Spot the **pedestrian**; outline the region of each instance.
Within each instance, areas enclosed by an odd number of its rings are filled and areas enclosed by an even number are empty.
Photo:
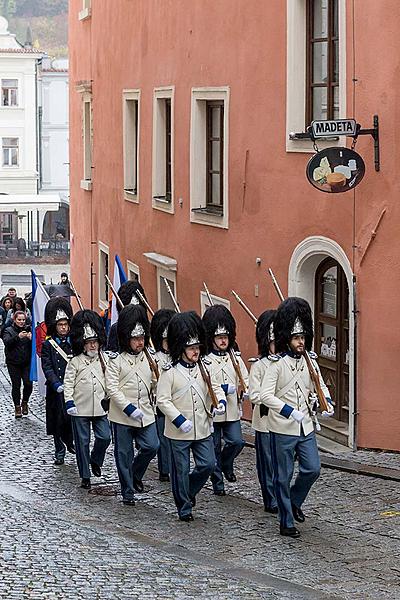
[[[12,299],[9,296],[5,296],[1,302],[0,311],[0,337],[2,337],[2,334],[6,324],[8,312],[12,307],[13,303]]]
[[[26,317],[26,325],[31,325],[31,312],[27,307],[25,301],[20,297],[15,297],[13,300],[13,306],[8,310],[5,325],[5,327],[12,325],[13,320],[13,316],[15,312],[20,311],[24,312]]]
[[[239,352],[235,352],[236,338],[236,322],[231,312],[224,305],[216,304],[207,308],[203,316],[203,322],[206,333],[208,367],[213,383],[222,389],[226,408],[224,414],[214,416],[213,431],[214,448],[216,457],[216,467],[211,477],[214,494],[220,496],[226,496],[224,478],[229,482],[235,482],[237,478],[234,471],[234,460],[240,453],[245,445],[241,429],[241,405],[244,393],[247,393],[248,381],[248,372]],[[236,361],[246,388],[245,390],[240,390],[240,381],[234,367],[233,360]]]
[[[66,272],[62,272],[60,275],[60,280],[58,283],[58,285],[65,285],[69,286],[70,284],[69,277],[67,273]]]
[[[72,428],[78,468],[81,479],[81,487],[88,490],[91,486],[90,467],[94,476],[100,477],[106,451],[111,441],[110,428],[106,413],[102,404],[106,395],[104,364],[107,359],[101,352],[105,342],[105,332],[99,315],[92,310],[80,310],[72,317],[70,335],[72,350],[74,355],[67,366],[64,378],[64,399],[67,412],[72,418]],[[91,453],[90,448],[91,427],[93,429],[95,441]]]
[[[13,324],[5,328],[3,335],[3,340],[5,347],[6,364],[10,376],[12,387],[12,397],[15,409],[15,418],[20,418],[24,415],[28,415],[28,404],[30,396],[32,392],[32,383],[30,380],[30,369],[32,346],[32,339],[31,328],[26,323],[26,316],[24,312],[20,311],[16,311],[13,315]],[[21,405],[21,382],[23,383],[22,406]]]
[[[148,350],[150,325],[144,308],[140,305],[123,307],[119,315],[117,331],[120,350],[120,354],[116,354],[110,358],[106,372],[106,381],[107,391],[110,399],[109,418],[112,427],[114,444],[114,453],[121,489],[123,504],[135,505],[134,491],[143,492],[144,488],[142,480],[150,462],[155,456],[159,447],[159,443],[155,421],[155,410],[153,406],[153,391],[156,381],[144,350]],[[135,457],[134,443],[138,450]]]
[[[12,287],[10,287],[7,292],[6,296],[10,297],[13,301],[17,296],[17,292],[16,288]]]
[[[265,513],[278,514],[277,505],[273,482],[273,475],[270,448],[270,435],[267,426],[267,417],[269,409],[260,401],[260,395],[261,383],[266,372],[272,363],[278,359],[275,355],[273,325],[273,321],[276,310],[266,310],[258,318],[256,329],[256,338],[259,354],[258,358],[250,359],[251,365],[249,379],[249,398],[252,403],[253,410],[252,417],[252,426],[255,431],[255,446],[257,474],[262,494]]]
[[[274,322],[275,349],[280,355],[279,360],[270,365],[264,376],[261,386],[260,401],[269,408],[267,419],[267,428],[270,432],[270,443],[274,485],[280,520],[280,535],[299,538],[300,532],[294,525],[294,521],[301,523],[306,519],[301,508],[313,484],[320,475],[320,462],[313,421],[314,388],[304,355],[304,351],[311,351],[313,332],[311,309],[307,301],[300,298],[291,297],[282,302],[276,313]],[[328,390],[323,380],[313,353],[312,364],[318,375],[322,389],[332,409],[329,414],[333,414],[333,409]],[[298,459],[299,472],[292,487],[291,482],[294,469],[295,455]]]
[[[72,349],[69,336],[71,319],[73,314],[71,304],[63,297],[53,297],[47,303],[45,309],[45,322],[48,336],[41,346],[41,359],[42,369],[46,379],[46,433],[53,436],[55,451],[55,466],[64,464],[66,450],[74,454],[71,418],[66,411],[63,392],[64,388],[64,378],[67,365],[72,356]]]
[[[205,332],[201,318],[193,311],[174,315],[168,326],[168,345],[171,356],[171,365],[166,365],[160,376],[157,388],[157,405],[165,415],[165,435],[170,441],[170,473],[172,490],[180,521],[193,521],[192,509],[196,502],[196,497],[215,468],[215,456],[213,439],[211,435],[212,414],[211,409],[211,401],[206,384],[202,376],[198,361],[205,351]],[[225,398],[221,388],[213,389],[219,400]],[[226,410],[221,400],[218,404],[218,411],[222,413]],[[190,472],[190,453],[193,457],[195,467]]]
[[[153,345],[156,352],[154,357],[157,363],[161,372],[163,367],[170,363],[170,356],[167,337],[168,325],[175,312],[170,309],[159,309],[154,315],[151,321],[150,332]],[[165,424],[165,416],[157,406],[156,413],[156,422],[160,446],[157,454],[158,462],[159,480],[162,482],[169,482],[169,443],[164,434]]]
[[[145,298],[145,293],[143,288],[139,282],[135,280],[128,280],[122,284],[118,290],[118,295],[124,306],[128,306],[130,304],[144,306],[136,294],[138,290]],[[117,324],[116,322],[111,325],[108,335],[107,350],[113,352],[118,352],[119,350],[117,330]],[[118,314],[122,309],[118,302],[116,303]]]

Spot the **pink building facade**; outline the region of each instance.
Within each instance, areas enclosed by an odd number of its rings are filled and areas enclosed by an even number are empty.
[[[399,312],[399,184],[395,178],[398,148],[396,128],[399,92],[397,46],[400,24],[396,1],[346,0],[195,0],[94,2],[70,0],[70,125],[71,275],[87,306],[105,308],[108,297],[103,274],[111,272],[115,254],[119,255],[130,277],[139,278],[153,307],[170,306],[162,278],[167,277],[178,296],[181,308],[202,311],[207,302],[201,286],[205,280],[212,294],[230,307],[238,323],[238,338],[244,358],[255,355],[254,325],[234,300],[230,290],[235,289],[256,315],[279,302],[266,270],[272,267],[284,294],[304,296],[313,307],[316,327],[315,350],[336,405],[335,418],[323,434],[349,446],[400,450],[399,370],[396,365]],[[366,174],[358,188],[341,194],[327,194],[314,189],[306,180],[305,167],[314,152],[310,139],[292,139],[291,132],[304,132],[312,119],[355,118],[363,128],[371,128],[374,115],[378,115],[380,132],[380,171],[374,169],[374,143],[371,136],[359,137],[355,150],[365,158]],[[319,148],[351,144],[351,138],[318,142]]]

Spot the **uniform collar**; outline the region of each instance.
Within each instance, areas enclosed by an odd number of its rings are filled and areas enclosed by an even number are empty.
[[[286,351],[288,352],[283,353],[282,357],[283,356],[288,356],[295,359],[300,359],[302,356],[302,354],[300,354],[296,353],[291,350]]]
[[[179,362],[183,367],[190,369],[195,367],[197,363],[189,363],[185,361],[182,359],[180,359]]]
[[[227,352],[227,351],[218,350],[212,349],[212,354],[216,355],[217,356],[226,356]]]

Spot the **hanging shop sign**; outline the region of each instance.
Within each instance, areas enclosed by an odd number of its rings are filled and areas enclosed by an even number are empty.
[[[353,150],[346,147],[330,147],[316,153],[310,160],[307,166],[306,171],[307,177],[310,183],[318,190],[329,193],[341,193],[353,189],[360,183],[364,176],[365,172],[365,164],[361,156]]]
[[[312,134],[315,139],[323,137],[323,138],[331,136],[346,136],[355,137],[357,133],[357,124],[355,119],[343,119],[339,120],[332,120],[312,121],[311,126]]]

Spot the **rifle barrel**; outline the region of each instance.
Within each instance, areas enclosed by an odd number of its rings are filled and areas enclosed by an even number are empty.
[[[249,307],[244,303],[237,293],[233,290],[231,290],[232,293],[236,300],[239,304],[245,311],[249,317],[253,320],[254,324],[257,325],[258,321],[257,317],[253,314]]]

